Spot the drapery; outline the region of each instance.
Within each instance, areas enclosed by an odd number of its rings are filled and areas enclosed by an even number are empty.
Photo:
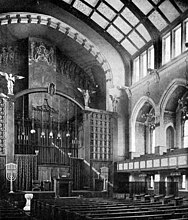
[[[17,174],[17,178],[15,182],[15,186],[16,190],[32,190],[32,180],[36,180],[37,178],[37,156],[35,155],[15,155],[15,162],[17,165],[17,169],[18,173]]]

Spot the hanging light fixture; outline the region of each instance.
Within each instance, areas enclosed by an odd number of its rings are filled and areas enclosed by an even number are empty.
[[[41,111],[41,138],[45,138],[45,133],[43,129],[43,108]]]
[[[25,132],[24,119],[24,96],[23,94],[22,105],[22,135],[25,136]]]
[[[33,104],[32,106],[32,128],[30,132],[32,134],[36,133],[35,129],[34,128],[34,109],[35,111]]]
[[[146,113],[144,113],[140,116],[145,120],[144,123],[145,125],[152,129],[155,129],[155,112],[153,108],[151,109],[150,110],[150,111]],[[150,106],[149,101],[150,92],[149,91],[149,86],[150,82],[148,80],[147,85],[147,90],[146,95],[148,99],[148,102],[145,104],[149,106],[148,107]]]
[[[67,122],[67,130],[66,137],[70,137],[69,126],[69,119]]]
[[[69,124],[69,100],[67,100],[67,130],[66,137],[70,137]]]
[[[57,139],[60,140],[61,140],[60,126],[60,97],[58,101],[59,101],[59,108],[58,115],[57,128],[58,132],[57,135]]]
[[[155,115],[154,111],[150,111],[149,113],[145,113],[140,116],[145,120],[144,124],[147,126],[149,126],[149,128],[154,129],[155,129]]]
[[[77,130],[78,126],[77,115],[77,105],[75,105],[75,116],[74,131],[74,139],[72,141],[73,146],[74,144],[74,148],[76,148],[78,141],[77,137],[78,135],[78,131]]]
[[[50,110],[49,114],[50,120],[50,129],[49,138],[53,138],[52,124],[52,116],[53,118],[52,113]]]
[[[183,96],[182,98],[178,100],[178,104],[181,112],[182,112],[182,118],[183,120],[187,120],[188,118],[188,96]]]

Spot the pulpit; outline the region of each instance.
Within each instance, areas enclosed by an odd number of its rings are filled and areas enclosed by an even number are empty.
[[[69,178],[59,178],[61,179],[56,179],[56,196],[61,197],[70,197],[71,195],[73,180]]]

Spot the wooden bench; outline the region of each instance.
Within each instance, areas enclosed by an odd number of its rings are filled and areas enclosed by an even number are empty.
[[[60,220],[64,219],[69,220],[75,220],[73,219],[79,220],[94,219],[98,220],[99,219],[103,220],[108,219],[156,219],[156,218],[160,219],[181,218],[188,213],[188,206],[176,206],[173,204],[162,204],[162,202],[157,202],[151,203],[145,202],[133,201],[122,203],[124,202],[119,203],[111,201],[107,201],[84,199],[73,200],[69,199],[57,199],[53,200],[33,200],[34,204],[32,206],[32,211],[36,217],[41,220]]]
[[[121,211],[109,212],[97,213],[93,213],[87,214],[87,216],[94,217],[94,218],[97,217],[109,217],[107,216],[111,217],[124,216],[147,215],[153,215],[157,214],[160,215],[166,213],[171,213],[175,212],[182,213],[187,212],[188,214],[188,208],[182,208],[177,209],[167,209],[153,210],[149,210],[143,211],[145,210],[139,211],[129,211],[125,210],[120,212]]]
[[[133,200],[141,200],[142,197],[146,195],[144,194],[136,194],[134,195],[133,196]]]
[[[178,218],[182,216],[182,213],[178,214],[180,213],[165,213],[158,215],[160,214],[145,215],[131,216],[133,215],[128,216],[124,216],[110,217],[105,217],[93,218],[88,216],[87,218],[86,216],[86,220],[93,220],[91,219],[98,220],[114,220],[118,219],[117,220],[123,219],[134,220],[132,219],[137,220],[144,220],[159,219],[157,220],[172,219],[178,217]]]

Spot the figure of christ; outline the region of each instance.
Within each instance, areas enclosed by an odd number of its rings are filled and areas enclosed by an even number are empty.
[[[90,102],[90,93],[92,93],[92,94],[97,92],[95,91],[90,92],[88,89],[84,90],[79,88],[77,88],[83,95],[84,99],[84,103],[87,108]]]

